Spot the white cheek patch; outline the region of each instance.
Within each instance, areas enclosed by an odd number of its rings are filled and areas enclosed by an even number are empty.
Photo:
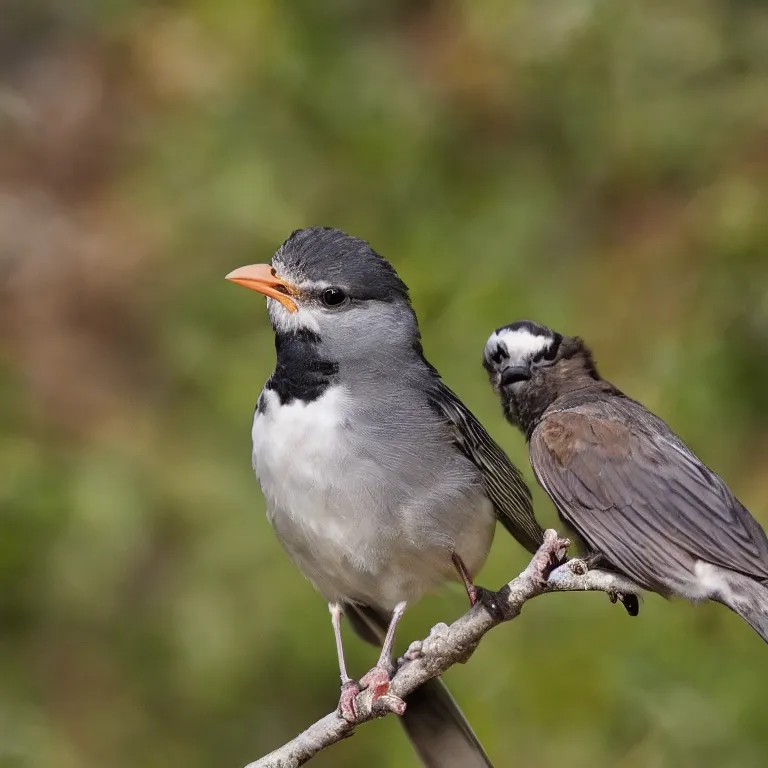
[[[320,332],[318,320],[313,311],[304,307],[299,306],[297,311],[293,312],[289,310],[281,303],[277,300],[269,297],[267,299],[267,307],[271,322],[275,330],[282,333],[291,333],[300,330],[310,330],[316,333]]]
[[[552,338],[547,336],[535,335],[524,329],[503,330],[493,333],[486,344],[486,359],[493,360],[492,356],[500,345],[502,351],[506,350],[506,358],[503,362],[507,365],[516,366],[525,364],[537,354],[550,348],[553,342]]]

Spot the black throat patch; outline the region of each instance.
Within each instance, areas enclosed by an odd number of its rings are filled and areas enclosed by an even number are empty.
[[[334,382],[338,374],[339,367],[337,362],[323,359],[320,353],[320,336],[312,331],[304,329],[287,333],[278,332],[275,336],[275,343],[277,359],[275,369],[265,385],[265,389],[272,390],[278,395],[281,404],[287,404],[297,400],[308,402],[318,399]],[[258,408],[260,412],[265,408],[264,399],[260,398]]]

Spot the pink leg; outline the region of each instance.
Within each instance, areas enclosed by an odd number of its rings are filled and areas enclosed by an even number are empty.
[[[349,723],[355,722],[356,716],[354,705],[354,700],[361,689],[359,685],[348,676],[345,663],[341,633],[341,618],[344,612],[338,602],[329,604],[336,645],[341,683],[341,690],[338,708],[340,715]]]
[[[390,668],[392,665],[392,658],[396,629],[404,613],[407,606],[406,602],[402,602],[397,604],[393,612],[382,647],[377,667]]]
[[[391,617],[378,662],[360,681],[361,687],[370,688],[373,692],[373,702],[389,694],[390,677],[393,666],[392,656],[397,626],[403,615],[407,605],[405,601],[396,605]],[[390,709],[398,714],[402,715],[405,710],[405,703],[391,696]]]
[[[337,651],[340,676],[342,684],[349,682],[351,680],[347,673],[343,649],[343,644],[341,634],[341,619],[343,612],[340,604],[336,603],[330,603],[329,608],[331,615]]]
[[[478,590],[473,583],[467,568],[460,556],[454,552],[452,556],[452,561],[464,584],[471,606],[475,605],[478,599]]]
[[[402,602],[396,606],[391,617],[378,662],[361,680],[359,684],[348,676],[344,658],[340,624],[343,611],[339,604],[329,604],[336,642],[341,682],[341,691],[338,709],[342,718],[351,723],[356,722],[355,698],[362,689],[368,688],[372,690],[374,703],[379,699],[389,694],[390,672],[392,668],[392,654],[397,626],[405,611],[406,603]],[[389,708],[398,714],[405,712],[405,703],[394,697],[390,697]]]

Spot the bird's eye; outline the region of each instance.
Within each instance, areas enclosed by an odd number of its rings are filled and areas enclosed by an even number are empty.
[[[322,294],[322,300],[325,305],[331,307],[335,307],[343,303],[346,298],[346,294],[341,289],[332,287],[324,290]]]
[[[551,343],[544,349],[538,352],[532,359],[532,364],[539,364],[545,362],[549,363],[554,361],[558,350],[558,344],[554,343]]]
[[[558,333],[545,351],[543,355],[543,359],[549,362],[553,362],[556,358],[562,341],[562,337]]]

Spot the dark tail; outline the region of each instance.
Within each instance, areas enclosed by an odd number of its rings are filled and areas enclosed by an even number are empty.
[[[438,677],[428,681],[406,698],[407,709],[401,720],[404,729],[426,768],[493,768],[492,764],[468,722],[443,682]],[[373,644],[381,644],[387,624],[387,618],[371,608],[347,605],[345,612],[355,630],[361,638]]]
[[[752,578],[739,573],[723,570],[729,589],[713,598],[725,605],[742,617],[760,636],[768,644],[768,586]]]
[[[402,725],[425,766],[429,768],[492,768],[491,762],[469,724],[445,685],[438,677],[427,682],[406,698],[407,708],[402,720]]]

